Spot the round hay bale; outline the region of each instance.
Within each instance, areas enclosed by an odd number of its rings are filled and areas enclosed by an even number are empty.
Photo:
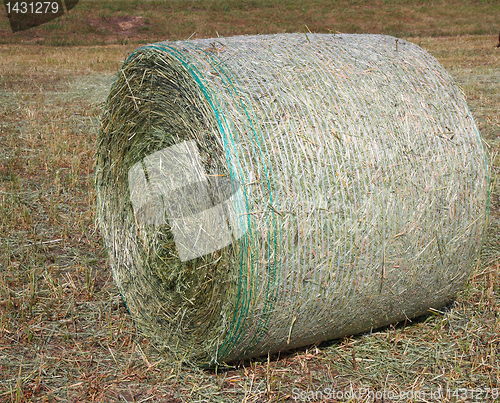
[[[159,345],[169,350],[175,359],[209,365],[280,351],[365,331],[416,316],[448,303],[464,284],[474,264],[487,218],[488,200],[488,167],[478,131],[462,94],[436,60],[414,44],[388,36],[372,35],[283,34],[155,43],[136,50],[123,65],[111,89],[103,117],[96,154],[96,176],[98,219],[116,281],[135,323]]]

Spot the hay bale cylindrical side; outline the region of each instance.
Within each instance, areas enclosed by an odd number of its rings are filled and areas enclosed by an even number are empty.
[[[98,217],[116,282],[137,325],[176,358],[204,364],[222,363],[362,332],[421,314],[448,303],[463,286],[477,256],[486,219],[488,199],[488,170],[478,131],[463,96],[437,61],[417,46],[403,40],[377,35],[283,34],[158,43],[138,49],[125,62],[111,88],[99,136],[96,157],[96,177]]]

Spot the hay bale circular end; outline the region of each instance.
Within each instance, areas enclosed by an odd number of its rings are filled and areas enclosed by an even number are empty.
[[[158,43],[138,49],[124,63],[110,91],[99,134],[96,158],[96,176],[98,219],[118,287],[137,325],[176,359],[210,365],[283,350],[362,332],[421,314],[448,303],[463,286],[478,254],[488,206],[488,168],[477,129],[463,96],[437,61],[417,46],[403,40],[377,35],[283,34]]]

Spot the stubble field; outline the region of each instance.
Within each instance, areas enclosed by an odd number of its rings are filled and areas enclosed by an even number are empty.
[[[235,402],[342,401],[365,402],[416,401],[495,401],[500,392],[500,272],[499,199],[495,179],[492,184],[490,223],[481,257],[467,285],[452,304],[442,310],[429,312],[427,316],[373,332],[258,360],[236,363],[234,367],[218,371],[204,371],[168,361],[136,330],[113,281],[100,234],[95,225],[95,191],[93,187],[94,146],[107,93],[122,62],[139,44],[159,39],[148,32],[156,24],[151,16],[148,30],[137,29],[127,36],[108,29],[111,44],[98,44],[101,33],[91,31],[94,18],[105,31],[108,11],[101,16],[97,13],[85,22],[93,36],[86,36],[87,46],[77,46],[78,32],[74,33],[68,46],[59,46],[45,27],[34,33],[44,40],[33,40],[29,33],[8,36],[8,26],[2,20],[0,58],[0,402],[126,402]],[[493,11],[478,4],[479,15],[472,15],[462,28],[443,22],[444,36],[437,36],[407,22],[393,32],[387,32],[389,21],[364,29],[362,16],[352,15],[344,32],[393,33],[422,46],[439,60],[463,90],[487,148],[493,180],[499,168],[500,100],[500,48],[495,49],[498,27],[482,27]],[[210,1],[190,2],[179,6],[167,1],[167,12],[188,13],[187,4],[192,8],[193,29],[207,36],[250,32],[224,31],[224,18],[211,30],[193,16]],[[293,26],[280,30],[283,17],[269,17],[268,28],[259,27],[259,32],[303,31],[306,18],[313,18],[306,29],[326,33],[328,29],[317,25],[316,14],[304,11]],[[223,8],[219,15],[235,12],[235,2],[212,2]],[[147,12],[136,6],[128,14],[148,19]],[[466,21],[467,10],[455,9],[457,21]],[[398,7],[411,9],[412,1],[398,1]],[[289,3],[297,11],[300,3]],[[248,7],[259,7],[255,1]]]

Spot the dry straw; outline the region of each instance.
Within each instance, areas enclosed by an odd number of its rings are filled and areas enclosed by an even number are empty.
[[[416,316],[448,303],[464,284],[477,256],[488,209],[488,170],[478,131],[462,94],[435,59],[412,43],[380,35],[285,34],[157,43],[136,50],[123,65],[109,95],[98,140],[96,170],[98,216],[116,282],[138,326],[177,360],[211,365],[274,352],[365,331]]]

